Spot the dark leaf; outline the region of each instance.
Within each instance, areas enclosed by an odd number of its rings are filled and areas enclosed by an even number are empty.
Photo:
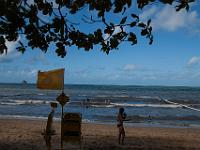
[[[114,28],[113,30],[109,25],[104,31],[105,34],[112,34],[114,32]]]
[[[104,12],[103,11],[99,11],[98,13],[98,17],[100,17],[104,16]]]
[[[138,21],[139,19],[140,18],[136,15],[134,14],[131,14],[132,17],[137,19]]]
[[[122,14],[123,16],[126,10],[126,7],[124,7]]]
[[[187,3],[186,7],[186,10],[189,11],[189,5]]]
[[[137,23],[135,22],[131,22],[130,27],[132,27],[136,26]]]
[[[148,28],[150,33],[151,33],[152,29],[151,25],[149,28]]]
[[[16,48],[17,50],[23,54],[25,51],[26,50],[25,47],[20,46]]]
[[[132,1],[133,0],[126,0],[126,2],[129,8],[130,6],[131,8]]]
[[[151,45],[153,42],[153,36],[152,36],[148,39],[150,39],[149,44]]]
[[[57,4],[61,4],[62,2],[62,0],[55,0]]]
[[[141,35],[144,36],[148,34],[148,33],[147,29],[144,29],[141,31]]]
[[[109,54],[109,50],[106,50],[106,54],[108,55]]]
[[[156,1],[154,0],[137,0],[138,8],[142,9],[142,8],[150,3]]]
[[[166,4],[170,4],[171,5],[172,4],[174,0],[160,0],[162,3]]]
[[[147,26],[149,26],[151,22],[151,19],[149,19],[147,23]]]
[[[144,28],[147,26],[143,23],[139,23],[138,26]]]
[[[114,28],[114,24],[111,22],[110,24],[112,27],[113,28]]]
[[[122,18],[122,20],[120,22],[120,24],[124,24],[126,21],[127,17],[126,17]]]
[[[130,32],[128,39],[128,41],[132,42],[132,45],[137,44],[137,39],[136,35],[132,32]]]
[[[110,39],[110,48],[112,49],[116,49],[118,47],[119,43],[117,38],[115,37],[114,37]]]

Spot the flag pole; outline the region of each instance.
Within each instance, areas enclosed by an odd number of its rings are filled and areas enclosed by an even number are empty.
[[[64,105],[62,105],[61,110],[62,108],[61,113],[61,150],[63,149],[63,109]],[[64,94],[64,72],[63,75],[63,83],[62,94]]]
[[[61,121],[61,149],[63,149],[63,105],[62,107],[62,111],[61,118],[62,116]]]

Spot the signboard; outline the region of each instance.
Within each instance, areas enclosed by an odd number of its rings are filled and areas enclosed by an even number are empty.
[[[61,93],[56,99],[61,105],[62,106],[64,106],[68,101],[69,103],[69,97],[67,96],[63,93]]]
[[[82,118],[80,113],[65,113],[63,119],[62,130],[63,136],[63,140],[66,142],[81,142],[81,120]]]

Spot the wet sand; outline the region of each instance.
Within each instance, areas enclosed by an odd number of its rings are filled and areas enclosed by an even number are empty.
[[[126,133],[125,141],[125,145],[119,145],[117,141],[118,131],[116,125],[111,125],[88,123],[82,123],[82,133],[83,139],[81,148],[85,150],[113,150],[117,149],[138,150],[200,150],[200,128],[172,128],[150,127],[125,127]],[[37,120],[15,119],[0,119],[0,150],[43,150],[47,149],[45,143],[43,136],[41,134],[46,125],[46,120]],[[60,149],[60,121],[54,121],[54,125],[57,134],[52,137],[52,149]],[[80,147],[78,143],[74,143],[72,144],[64,142],[64,149],[79,149]]]

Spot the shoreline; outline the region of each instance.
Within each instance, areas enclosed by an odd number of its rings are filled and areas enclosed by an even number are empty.
[[[139,122],[135,123],[126,122],[123,124],[127,127],[139,127],[150,128],[148,127],[157,128],[176,128],[174,129],[183,128],[189,128],[200,129],[200,125],[198,124],[165,124],[149,122],[150,123],[143,123]],[[9,120],[13,120],[11,119],[18,120],[24,120],[41,121],[46,121],[47,119],[47,117],[42,117],[28,116],[12,115],[0,115],[0,119]],[[83,118],[82,123],[87,124],[93,124],[110,125],[116,125],[116,122],[97,121],[93,121],[85,119],[84,120]],[[54,118],[55,123],[56,122],[60,122],[60,118]]]
[[[125,126],[126,135],[125,140],[125,145],[118,145],[117,141],[118,131],[116,125],[101,124],[89,123],[82,123],[82,134],[83,138],[82,143],[82,149],[86,150],[95,149],[93,150],[117,149],[121,149],[152,150],[169,150],[173,149],[180,150],[200,150],[200,128],[173,128],[151,127],[131,127]],[[45,142],[41,133],[46,126],[46,120],[37,120],[15,119],[0,119],[0,146],[2,150],[15,150],[13,149],[27,150],[31,149],[34,150],[41,150],[46,149]],[[60,143],[60,121],[54,121],[53,125],[56,130],[56,135],[52,137],[52,149],[59,149]],[[78,149],[74,144],[65,143],[64,147],[68,149]]]

